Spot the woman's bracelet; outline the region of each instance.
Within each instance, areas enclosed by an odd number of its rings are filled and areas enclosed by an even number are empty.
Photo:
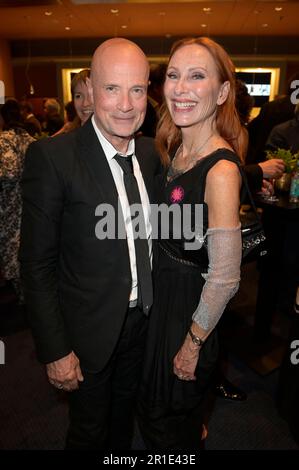
[[[200,347],[204,345],[205,340],[201,339],[198,335],[197,337],[193,332],[192,333],[191,326],[188,331],[189,334],[191,338],[193,343],[198,346]]]

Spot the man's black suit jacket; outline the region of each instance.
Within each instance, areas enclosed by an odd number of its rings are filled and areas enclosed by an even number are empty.
[[[68,134],[35,142],[29,147],[26,157],[22,186],[23,196],[23,208],[20,255],[22,280],[38,357],[41,362],[48,363],[65,356],[72,350],[76,353],[84,367],[90,370],[99,371],[105,366],[115,347],[125,318],[131,286],[131,275],[127,239],[113,239],[99,240],[95,234],[95,226],[99,219],[95,214],[96,207],[103,203],[118,207],[118,194],[108,163],[90,120],[81,128]],[[150,199],[155,175],[159,168],[159,161],[151,138],[142,137],[136,140],[136,154]]]

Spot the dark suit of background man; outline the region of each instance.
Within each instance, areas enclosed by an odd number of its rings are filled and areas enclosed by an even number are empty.
[[[95,210],[100,203],[108,203],[117,208],[118,198],[125,213],[125,229],[130,234],[130,224],[127,219],[128,206],[121,167],[114,158],[116,153],[133,154],[133,165],[144,209],[149,252],[151,257],[149,213],[149,194],[158,163],[152,140],[148,138],[133,139],[134,132],[140,127],[145,115],[149,68],[146,57],[135,43],[116,37],[101,44],[93,55],[91,80],[88,85],[94,108],[94,116],[81,128],[71,133],[34,143],[28,151],[23,181],[23,197],[24,201],[20,258],[23,281],[38,357],[46,366],[50,382],[57,388],[70,391],[70,423],[66,445],[66,449],[82,449],[129,448],[131,444],[135,398],[139,379],[147,322],[147,318],[136,304],[138,292],[134,239],[99,240],[95,234],[96,219]]]

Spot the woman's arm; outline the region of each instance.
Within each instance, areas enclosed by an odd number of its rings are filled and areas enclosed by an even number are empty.
[[[240,268],[242,252],[240,224],[239,217],[239,198],[241,179],[239,169],[234,163],[222,160],[213,167],[208,174],[206,182],[205,200],[208,206],[209,222],[209,228],[207,232],[208,244],[209,266],[205,284],[203,288],[199,304],[193,315],[193,321],[191,325],[191,333],[204,342],[218,322],[230,298],[235,294],[238,288],[240,276]],[[174,361],[174,373],[179,377],[189,380],[195,380],[194,373],[202,345],[188,333],[184,342]]]

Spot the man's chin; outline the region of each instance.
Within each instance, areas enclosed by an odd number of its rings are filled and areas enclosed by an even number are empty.
[[[141,127],[142,123],[138,121],[138,122],[131,120],[116,120],[113,127],[116,134],[125,138],[135,134],[136,131]]]
[[[135,133],[138,128],[130,126],[131,127],[123,128],[116,128],[114,129],[114,133],[115,137],[118,137],[124,139],[128,139],[132,137]]]

